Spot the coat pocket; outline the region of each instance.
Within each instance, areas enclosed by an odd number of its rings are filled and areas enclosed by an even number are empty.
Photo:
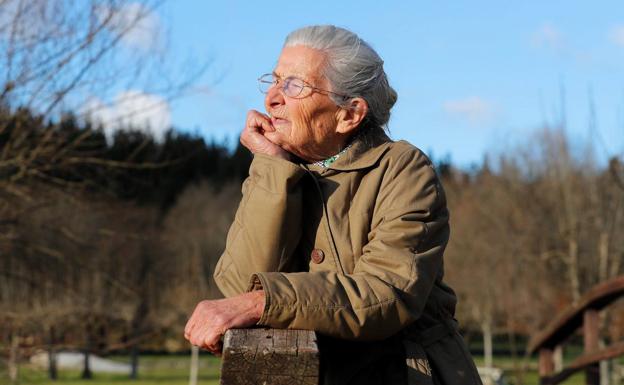
[[[409,367],[409,352],[407,344],[415,344],[411,351],[414,356],[422,356],[426,361],[427,365],[425,370],[421,370],[424,362],[415,361],[418,370],[422,373],[429,373],[429,382],[416,382],[424,376],[414,375],[414,381],[407,384],[450,385],[482,385],[478,372],[466,345],[458,331],[456,321],[447,320],[418,332],[414,333],[411,337],[404,340],[406,355],[408,362],[408,373],[415,373]]]
[[[449,334],[426,347],[426,353],[431,365],[433,381],[435,385],[482,385],[482,383],[473,360],[463,339],[459,333],[455,332]]]
[[[431,367],[425,351],[419,343],[405,339],[403,342],[405,352],[407,375],[407,385],[434,385],[432,375]]]

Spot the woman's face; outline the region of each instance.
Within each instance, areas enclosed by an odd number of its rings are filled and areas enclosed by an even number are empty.
[[[325,92],[311,92],[307,87],[301,95],[308,95],[302,98],[292,98],[283,94],[281,87],[283,83],[279,81],[278,86],[271,87],[266,95],[265,102],[266,111],[271,117],[272,124],[275,128],[275,132],[266,132],[265,136],[275,144],[309,162],[325,159],[339,152],[345,140],[344,136],[336,131],[341,108],[337,106]],[[322,75],[322,69],[325,62],[325,56],[321,51],[304,46],[299,45],[284,48],[273,73],[281,80],[291,76],[298,77],[310,85],[325,90],[331,90],[329,83]]]

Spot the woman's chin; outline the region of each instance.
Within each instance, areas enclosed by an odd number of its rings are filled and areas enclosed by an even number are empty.
[[[275,132],[283,134],[290,132],[291,127],[290,123],[279,123],[281,124],[276,124],[272,126],[275,128]]]
[[[278,146],[287,151],[292,153],[293,152],[289,150],[288,142],[287,144],[282,138],[283,138],[282,132],[281,134],[276,128],[276,131],[272,132],[266,132],[264,133],[264,137],[273,144]]]

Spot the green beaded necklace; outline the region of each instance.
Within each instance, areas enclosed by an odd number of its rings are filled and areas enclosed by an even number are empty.
[[[344,148],[338,153],[324,160],[319,161],[312,163],[315,165],[325,168],[329,167],[329,166],[334,162],[344,153],[350,148],[353,142],[352,142]]]

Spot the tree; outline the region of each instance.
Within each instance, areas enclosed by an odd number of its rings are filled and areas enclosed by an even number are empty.
[[[58,183],[54,172],[78,165],[99,161],[93,157],[95,149],[86,144],[102,141],[102,134],[94,130],[85,130],[75,137],[63,132],[63,126],[74,117],[64,117],[64,111],[71,111],[80,119],[91,117],[104,107],[102,103],[85,102],[113,97],[113,93],[123,93],[124,98],[142,97],[149,92],[158,91],[160,101],[179,96],[206,68],[207,62],[182,70],[174,67],[182,65],[166,57],[166,37],[158,27],[159,21],[155,13],[162,0],[49,0],[45,1],[17,0],[0,1],[0,129],[0,190],[17,196],[21,196],[19,181],[36,178]],[[108,166],[124,167],[133,164],[123,159],[118,162],[107,162]],[[128,116],[120,115],[107,125],[118,125],[127,121]],[[132,108],[128,113],[134,114],[142,112]],[[156,106],[146,105],[148,109]],[[181,73],[184,77],[174,76]]]
[[[63,325],[71,324],[70,319],[80,313],[76,306],[86,304],[79,300],[87,292],[115,296],[106,279],[106,270],[95,272],[85,268],[85,262],[76,255],[96,255],[71,232],[64,234],[49,228],[30,244],[24,241],[30,213],[48,208],[60,208],[42,193],[54,186],[67,192],[88,191],[94,183],[108,179],[101,175],[109,170],[146,169],[164,167],[153,162],[138,162],[130,158],[107,159],[105,155],[109,151],[106,127],[94,129],[88,124],[82,129],[76,128],[104,106],[92,100],[108,99],[116,93],[124,96],[126,102],[133,97],[159,101],[179,96],[204,69],[205,63],[179,70],[172,68],[179,64],[166,57],[164,34],[156,28],[158,21],[155,12],[162,0],[127,1],[123,0],[2,0],[0,4],[0,203],[0,249],[2,253],[2,301],[7,301],[1,317],[8,321],[7,333],[12,336],[14,350],[20,348],[20,335],[26,334],[41,337],[41,333],[33,333],[39,320],[48,330],[49,347],[53,347],[56,340],[62,339]],[[108,321],[84,311],[93,321],[93,325],[103,325]],[[143,96],[157,90],[160,98],[147,99]],[[84,226],[85,231],[97,234],[96,226]],[[15,360],[10,361],[10,373],[17,373]],[[123,123],[129,118],[121,114],[115,118]],[[66,216],[73,209],[64,208],[60,216]],[[37,273],[42,266],[50,267],[50,271]],[[87,342],[94,330],[85,330]],[[66,286],[59,283],[70,277]],[[58,229],[72,229],[69,224]],[[178,78],[171,74],[185,74]]]

